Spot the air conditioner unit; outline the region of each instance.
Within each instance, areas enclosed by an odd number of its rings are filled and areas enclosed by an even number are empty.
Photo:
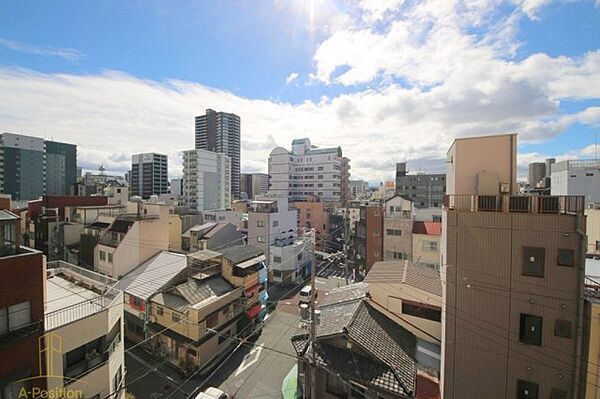
[[[508,183],[501,183],[500,186],[500,192],[503,194],[509,194],[510,192],[510,184]]]

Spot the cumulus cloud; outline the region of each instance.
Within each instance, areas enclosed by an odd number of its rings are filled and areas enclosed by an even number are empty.
[[[77,50],[70,48],[63,48],[43,47],[15,41],[3,38],[0,38],[0,46],[11,50],[29,54],[44,56],[50,56],[63,58],[70,61],[77,62],[83,57],[83,54]]]
[[[286,85],[288,85],[294,81],[299,77],[299,74],[295,72],[291,72],[286,79]]]

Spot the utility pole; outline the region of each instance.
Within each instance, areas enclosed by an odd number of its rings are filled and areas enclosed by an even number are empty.
[[[315,255],[316,243],[316,231],[313,227],[312,232],[312,253],[311,282],[310,315],[310,340],[311,350],[310,373],[310,384],[311,392],[310,399],[317,399],[316,390],[316,355],[315,351],[316,345],[316,328],[315,311],[316,277],[316,259]]]

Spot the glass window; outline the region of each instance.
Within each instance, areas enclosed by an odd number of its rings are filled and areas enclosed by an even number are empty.
[[[164,309],[162,307],[158,306],[156,309],[156,311],[157,315],[162,316],[164,313]]]
[[[572,338],[572,325],[571,321],[567,320],[563,320],[557,319],[555,321],[554,332],[555,336],[557,336],[567,338]]]
[[[171,319],[172,317],[172,321],[176,323],[180,321],[181,320],[179,314],[175,312],[172,312]]]
[[[532,345],[541,346],[542,342],[542,327],[543,321],[542,317],[526,314],[520,314],[520,342],[521,342],[527,345]]]
[[[263,221],[257,221],[257,227],[265,227],[265,222]]]
[[[30,301],[27,301],[8,307],[8,325],[11,332],[31,324],[31,305]]]
[[[523,275],[538,277],[544,277],[544,266],[545,250],[544,248],[530,247],[523,247]]]
[[[278,221],[276,220],[272,222],[272,226],[274,227],[278,227]]]
[[[558,255],[557,264],[561,266],[574,266],[575,262],[575,257],[574,250],[566,249],[558,249]]]
[[[113,263],[113,254],[111,253],[107,253],[108,259],[108,263]]]
[[[102,261],[106,261],[106,252],[104,251],[99,251],[99,259]]]
[[[538,384],[528,381],[521,380],[517,380],[517,392],[516,399],[538,399],[538,394],[539,388]]]
[[[276,263],[281,263],[281,257],[279,256],[274,256],[273,258],[273,262]]]

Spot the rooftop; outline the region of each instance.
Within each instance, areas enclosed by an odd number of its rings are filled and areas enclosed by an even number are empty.
[[[262,249],[249,245],[237,245],[226,248],[220,251],[224,257],[231,261],[234,265],[257,257],[264,254],[264,252]]]
[[[432,299],[441,301],[442,289],[440,273],[431,267],[423,265],[415,264],[409,261],[382,261],[374,264],[365,278],[364,282],[370,284],[384,284],[392,290],[402,290],[401,285],[405,284],[411,286],[434,296]]]
[[[212,277],[202,280],[190,279],[186,282],[156,295],[151,299],[155,302],[182,312],[186,310],[190,307],[200,308],[215,301],[220,297],[234,290],[233,286],[223,278],[219,277]]]
[[[162,251],[126,275],[117,283],[116,288],[143,300],[147,301],[150,297],[180,274],[187,266],[187,258],[185,255],[166,251]]]
[[[413,234],[417,234],[434,235],[438,236],[441,235],[442,224],[439,222],[435,222],[415,221],[413,225]]]

